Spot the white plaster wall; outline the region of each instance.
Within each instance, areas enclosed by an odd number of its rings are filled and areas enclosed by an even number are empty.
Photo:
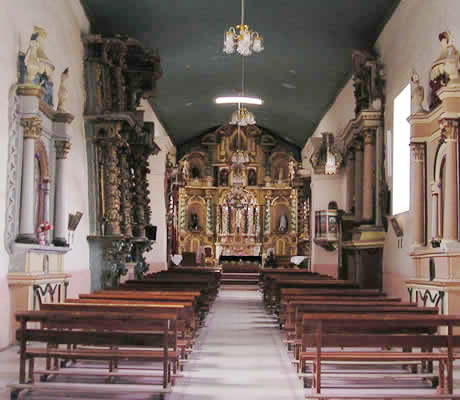
[[[340,173],[336,175],[319,175],[313,174],[311,182],[312,201],[311,220],[312,232],[315,233],[315,212],[321,210],[326,210],[330,201],[335,201],[340,209],[344,208],[345,179],[343,175]],[[333,251],[329,252],[317,245],[313,241],[312,246],[311,265],[312,271],[332,276],[338,278],[338,258],[337,251]]]
[[[433,61],[439,56],[440,50],[438,36],[440,32],[449,30],[458,41],[460,37],[460,28],[458,24],[458,17],[460,13],[460,2],[456,0],[444,0],[440,2],[435,2],[428,0],[403,0],[384,29],[376,44],[376,49],[383,59],[387,78],[386,89],[386,96],[385,131],[392,128],[394,99],[409,82],[410,70],[414,67],[419,74],[421,83],[425,89],[425,100],[429,95],[429,72]],[[414,276],[415,268],[409,255],[412,235],[412,215],[410,211],[403,216],[406,226],[402,249],[397,248],[395,236],[393,230],[389,229],[390,234],[386,238],[384,253],[384,288],[392,295],[403,295],[407,299],[407,291],[404,284],[404,280]],[[429,182],[431,178],[432,166],[428,165]]]
[[[409,82],[410,69],[415,68],[419,74],[421,83],[425,87],[426,99],[429,94],[429,71],[432,63],[439,55],[439,47],[438,34],[443,31],[449,30],[458,41],[460,37],[460,27],[457,22],[460,14],[460,2],[456,0],[433,1],[429,0],[402,0],[376,42],[375,47],[383,62],[386,78],[385,132],[392,130],[393,120],[393,100]],[[398,243],[392,228],[390,226],[386,238],[384,250],[384,290],[391,295],[400,296],[407,299],[407,292],[404,281],[415,274],[413,263],[409,255],[412,233],[412,216],[410,211],[399,216],[404,228],[404,235],[402,248],[398,248]],[[325,115],[315,131],[315,137],[322,132],[329,131],[340,135],[349,120],[354,117],[354,101],[352,84],[350,80],[339,94],[334,103]],[[390,188],[392,183],[391,178],[386,177]],[[302,155],[306,149],[305,145]]]
[[[155,141],[161,150],[158,154],[149,158],[150,172],[148,179],[152,212],[151,220],[151,224],[157,226],[157,231],[156,242],[150,252],[146,254],[146,260],[149,265],[151,271],[156,271],[167,268],[167,247],[166,212],[164,179],[165,175],[166,158],[168,153],[175,155],[176,149],[169,137],[165,129],[157,117],[149,102],[145,100],[141,100],[141,105],[145,110],[145,121],[154,122],[155,132]]]
[[[67,205],[68,212],[82,211],[84,216],[75,234],[74,250],[65,256],[65,269],[74,273],[69,289],[69,295],[89,289],[89,251],[85,236],[89,233],[88,220],[88,189],[86,165],[86,157],[82,116],[84,97],[82,60],[83,50],[80,38],[81,32],[89,32],[89,23],[78,0],[3,0],[0,16],[0,34],[2,38],[2,50],[0,54],[0,64],[2,68],[0,77],[0,138],[1,143],[0,150],[0,207],[2,218],[0,218],[0,243],[4,243],[4,211],[6,207],[6,172],[8,144],[8,94],[11,88],[17,81],[17,61],[18,53],[27,49],[32,30],[35,25],[42,27],[49,33],[44,45],[47,56],[55,65],[56,69],[54,77],[56,102],[61,73],[66,67],[70,67],[70,75],[68,83],[69,93],[66,109],[76,117],[71,126],[73,146],[67,161],[71,166],[66,177]],[[10,337],[10,303],[7,280],[9,258],[4,247],[0,246],[0,288],[2,309],[9,311],[0,313],[0,348],[5,347],[14,338]]]

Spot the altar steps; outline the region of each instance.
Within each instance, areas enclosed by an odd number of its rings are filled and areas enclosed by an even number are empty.
[[[221,287],[228,288],[232,288],[236,287],[240,288],[242,287],[245,289],[258,289],[259,273],[246,273],[242,272],[238,273],[233,273],[223,272],[221,276]]]

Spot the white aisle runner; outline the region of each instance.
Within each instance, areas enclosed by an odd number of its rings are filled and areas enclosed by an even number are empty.
[[[282,344],[279,329],[274,319],[264,311],[261,294],[257,291],[221,290],[206,321],[206,326],[201,333],[189,362],[185,365],[183,378],[179,378],[172,394],[168,396],[168,400],[241,400],[250,399],[277,400],[304,399],[304,392],[301,381],[297,377],[288,357],[286,346]]]

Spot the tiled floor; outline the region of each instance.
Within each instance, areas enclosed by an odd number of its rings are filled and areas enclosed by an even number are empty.
[[[186,363],[182,378],[178,379],[172,394],[166,396],[166,400],[243,400],[247,399],[280,400],[302,399],[311,389],[304,389],[296,375],[286,348],[282,343],[279,329],[274,319],[264,310],[260,293],[256,291],[230,290],[221,290],[198,338],[192,355]],[[0,353],[0,400],[10,399],[9,390],[5,387],[8,383],[17,382],[18,370],[18,360],[17,347],[12,347]],[[88,399],[133,400],[156,399],[156,397],[141,395],[80,395],[79,397],[67,395],[54,396],[37,393],[24,398],[37,400],[54,399]],[[395,387],[393,382],[383,382],[378,390],[388,392],[425,393],[434,392],[427,382],[398,380]],[[323,381],[326,385],[323,392],[347,393],[352,394],[358,391],[367,391],[366,385],[359,378],[355,382],[335,380]],[[459,387],[460,370],[456,368],[455,378],[456,388]]]

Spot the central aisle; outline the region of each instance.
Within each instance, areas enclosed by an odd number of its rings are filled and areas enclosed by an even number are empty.
[[[277,400],[304,399],[304,393],[301,382],[296,376],[287,354],[286,347],[281,343],[280,331],[274,319],[264,311],[262,299],[259,291],[221,290],[206,321],[207,325],[201,332],[191,357],[184,369],[185,378],[178,379],[169,400],[240,400],[249,399]]]

